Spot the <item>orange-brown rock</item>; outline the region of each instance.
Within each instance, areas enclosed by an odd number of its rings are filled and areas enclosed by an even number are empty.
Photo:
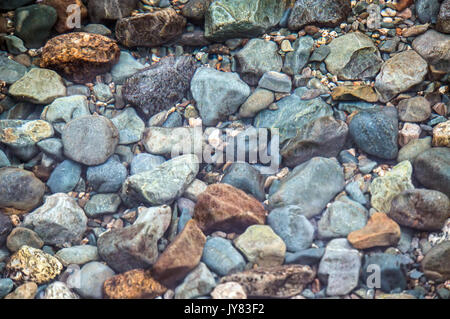
[[[396,245],[400,239],[401,231],[399,225],[384,213],[376,212],[371,217],[365,227],[359,230],[352,232],[348,235],[348,240],[356,249],[365,249],[380,246],[387,246]]]
[[[74,82],[81,83],[92,82],[97,75],[105,73],[109,71],[113,65],[117,63],[120,55],[120,50],[116,42],[102,35],[80,32],[73,32],[55,37],[49,40],[44,47],[42,54],[41,67],[45,68],[49,68],[61,73],[70,80]]]
[[[165,291],[168,289],[151,277],[150,271],[141,269],[134,269],[107,279],[104,283],[104,294],[106,298],[113,299],[152,299],[165,293]]]
[[[88,12],[86,7],[81,0],[45,0],[41,3],[51,6],[56,10],[58,18],[57,22],[54,27],[58,33],[63,33],[73,29],[76,26],[72,25],[77,21],[74,20],[75,16],[73,15],[77,14],[77,10],[79,10],[80,16],[80,23],[87,18]]]
[[[362,100],[373,103],[378,101],[378,97],[376,93],[372,87],[364,85],[354,85],[356,86],[348,85],[344,85],[342,86],[338,86],[333,89],[332,96],[333,100]]]
[[[263,206],[258,200],[239,189],[227,184],[213,184],[208,186],[206,190],[198,196],[197,202],[195,208],[194,215],[194,219],[198,222],[199,226],[204,232],[208,234],[215,231],[219,231],[239,233],[243,232],[249,226],[255,224],[265,224],[266,212]]]
[[[398,0],[396,6],[396,10],[398,11],[402,11],[413,4],[414,0]]]
[[[158,281],[167,287],[172,288],[176,287],[190,271],[192,271],[199,263],[203,252],[203,248],[206,242],[206,237],[197,225],[196,221],[191,219],[186,224],[183,230],[177,235],[173,241],[160,256],[152,268],[152,276]]]
[[[137,15],[119,20],[116,25],[116,36],[120,43],[128,47],[142,46],[149,47],[156,47],[169,41],[181,34],[186,24],[186,19],[171,8],[167,8],[149,13]]]

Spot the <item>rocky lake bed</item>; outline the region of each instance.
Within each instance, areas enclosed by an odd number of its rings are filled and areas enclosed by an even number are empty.
[[[310,299],[450,299],[450,0],[0,0],[0,299],[250,299],[259,298]]]

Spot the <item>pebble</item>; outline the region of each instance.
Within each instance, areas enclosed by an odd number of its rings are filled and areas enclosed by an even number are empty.
[[[3,247],[9,234],[13,228],[13,225],[10,218],[2,213],[0,213],[0,247]]]
[[[421,184],[428,188],[440,191],[450,197],[450,149],[448,148],[438,147],[429,149],[417,156],[414,162],[414,176],[419,180]]]
[[[443,241],[442,243],[438,244],[431,249],[425,256],[421,263],[421,266],[426,277],[441,282],[450,279],[450,267],[448,262],[450,254],[450,241]]]
[[[82,245],[78,246],[74,246],[62,249],[58,251],[55,255],[62,263],[62,264],[66,266],[71,264],[82,265],[92,261],[96,261],[99,260],[98,250],[96,246],[88,245]]]
[[[292,88],[292,83],[290,77],[286,74],[273,71],[268,72],[264,73],[258,84],[259,87],[270,90],[274,92],[286,93],[290,93]]]
[[[397,107],[400,121],[411,122],[422,122],[427,120],[431,115],[431,108],[430,104],[426,98],[418,96],[413,98],[401,100]]]
[[[34,299],[35,296],[38,290],[38,286],[33,282],[28,282],[19,286],[11,293],[10,293],[3,298],[6,299],[21,299],[19,300],[28,299]]]
[[[42,4],[48,5],[52,7],[56,10],[57,16],[58,17],[57,22],[53,28],[59,33],[63,33],[74,29],[71,24],[73,17],[71,14],[70,5],[75,6],[74,5],[78,6],[80,16],[80,20],[84,20],[88,17],[88,12],[86,7],[81,0],[44,0]]]
[[[239,272],[244,270],[246,263],[242,255],[235,249],[230,241],[219,237],[212,237],[207,240],[203,250],[202,261],[210,269],[214,272],[221,276],[225,276],[229,274]]]
[[[55,281],[48,285],[45,289],[42,299],[60,299],[58,300],[65,299],[80,299],[80,298],[77,294],[70,290],[70,288],[64,283],[60,281]]]
[[[112,3],[108,0],[98,0],[88,4],[89,15],[90,19],[94,22],[100,22],[103,20],[115,20],[120,19],[124,17],[130,16],[133,10],[137,8],[138,1],[134,0],[125,0],[121,1],[119,5]]]
[[[91,218],[97,218],[105,214],[113,214],[117,212],[119,205],[120,207],[121,201],[120,196],[116,194],[96,194],[90,198],[88,202],[85,204],[84,209],[87,216]]]
[[[58,160],[62,160],[64,159],[63,152],[63,145],[61,139],[57,138],[48,138],[50,139],[45,139],[37,143],[36,144],[37,147],[44,153],[49,156]]]
[[[211,292],[216,285],[215,279],[212,274],[208,268],[204,263],[200,262],[198,266],[187,275],[184,280],[175,290],[175,299],[192,299],[207,295]]]
[[[440,5],[439,0],[417,0],[415,3],[416,13],[419,20],[423,23],[431,22],[432,23],[436,23],[437,17],[439,11]]]
[[[78,183],[80,179],[82,168],[79,164],[70,160],[65,160],[57,166],[52,172],[47,182],[47,185],[50,189],[52,193],[66,193],[72,191]]]
[[[117,64],[112,67],[111,72],[112,78],[115,84],[124,84],[125,80],[144,68],[146,67],[135,59],[129,52],[125,51],[121,51],[119,60]]]
[[[313,50],[314,41],[312,37],[307,36],[297,38],[294,44],[292,52],[287,53],[285,59],[282,71],[290,76],[300,74],[302,70],[307,64],[311,54]]]
[[[112,156],[104,163],[100,165],[96,166],[91,166],[87,168],[86,175],[86,181],[88,185],[94,190],[101,193],[111,193],[116,192],[119,190],[126,179],[128,174],[126,167],[121,163],[118,160],[116,156]]]
[[[443,75],[449,71],[450,65],[450,55],[449,51],[450,45],[450,35],[438,32],[434,30],[429,30],[418,37],[412,42],[412,46],[422,58],[428,62],[431,66],[431,71]]]
[[[12,252],[16,252],[23,246],[28,246],[34,248],[40,249],[43,247],[44,243],[35,232],[27,228],[19,227],[15,227],[10,233],[7,238],[6,245],[8,249]]]
[[[4,297],[11,292],[14,286],[14,282],[11,279],[7,278],[4,278],[0,279],[0,298],[2,298]]]
[[[403,160],[408,160],[412,163],[414,163],[415,158],[422,153],[431,148],[431,141],[432,141],[431,137],[424,137],[426,138],[418,139],[414,139],[410,141],[400,149],[397,157],[397,161],[400,162],[405,161]]]
[[[66,284],[71,288],[75,290],[81,297],[88,298],[99,299],[103,298],[103,286],[105,281],[115,275],[114,271],[106,265],[102,263],[96,261],[92,261],[84,265],[80,270],[76,271],[67,278]]]
[[[450,13],[449,15],[450,9],[450,1],[448,0],[444,0],[441,5],[439,13],[437,19],[436,29],[440,32],[446,33],[449,34],[450,32]]]
[[[450,147],[450,120],[445,121],[447,122],[443,122],[436,125],[433,129],[433,138],[432,142],[433,146],[438,147]]]
[[[225,183],[233,186],[242,190],[247,193],[251,194],[257,199],[261,201],[265,201],[265,193],[264,186],[265,178],[259,172],[259,171],[246,162],[240,163],[234,163],[229,166],[226,171],[224,176],[221,181],[221,183]]]
[[[0,58],[0,78],[8,84],[13,84],[24,76],[27,72],[27,68],[21,64],[16,62],[13,60],[8,58],[7,54],[3,54],[1,51]]]
[[[154,155],[145,153],[141,153],[134,156],[134,157],[131,163],[130,170],[130,175],[134,175],[145,171],[149,171],[155,168],[161,164],[165,162],[165,158],[161,156]]]
[[[211,297],[214,299],[247,299],[247,296],[245,291],[243,287],[239,284],[235,282],[227,282],[222,284],[218,284],[211,293]]]
[[[323,256],[325,251],[325,248],[311,248],[307,249],[292,253],[290,252],[286,252],[285,260],[285,264],[297,264],[308,265],[310,266],[318,264]]]
[[[275,97],[274,93],[270,91],[265,89],[257,88],[247,99],[239,108],[239,116],[243,118],[251,118],[255,116],[259,112],[263,110],[268,108],[274,101]]]

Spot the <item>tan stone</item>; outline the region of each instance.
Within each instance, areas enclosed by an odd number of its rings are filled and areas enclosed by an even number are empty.
[[[421,129],[419,125],[417,124],[409,123],[405,123],[402,129],[399,131],[398,140],[400,146],[403,146],[407,144],[411,141],[419,138],[420,137]]]
[[[450,120],[448,120],[448,121],[440,123],[433,128],[433,138],[432,142],[433,146],[438,147],[450,147]]]
[[[23,284],[18,287],[11,293],[4,297],[4,299],[34,299],[38,289],[38,286],[33,282],[28,282]]]
[[[373,103],[378,101],[378,97],[376,93],[372,87],[364,85],[354,85],[356,86],[348,85],[338,86],[333,89],[332,96],[333,100],[362,100]]]

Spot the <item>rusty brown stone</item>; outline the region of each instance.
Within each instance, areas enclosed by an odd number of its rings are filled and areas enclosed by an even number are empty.
[[[41,3],[43,4],[51,6],[56,10],[58,18],[57,22],[54,27],[58,33],[64,33],[75,28],[67,24],[72,22],[72,16],[75,12],[75,10],[69,10],[69,6],[75,5],[78,6],[80,14],[80,22],[84,21],[88,17],[88,12],[86,7],[81,0],[45,0]]]
[[[414,0],[398,0],[396,6],[396,10],[398,11],[402,11],[413,4]]]
[[[120,50],[116,42],[102,35],[80,32],[64,34],[50,39],[44,47],[42,52],[41,67],[53,69],[61,73],[73,82],[81,83],[92,82],[97,75],[105,73],[109,71],[113,65],[117,63],[120,55]]]
[[[215,231],[234,232],[242,233],[249,226],[255,224],[265,224],[266,212],[263,206],[258,200],[239,189],[227,184],[213,184],[208,186],[206,190],[198,196],[197,202],[195,208],[194,215],[194,219],[198,222],[199,226],[204,232],[208,234]]]
[[[152,299],[165,293],[167,288],[162,285],[154,279],[151,276],[150,272],[142,269],[134,269],[107,279],[104,283],[104,294],[106,298],[111,299]]]
[[[348,85],[338,86],[333,89],[332,96],[333,100],[362,100],[373,103],[378,101],[378,97],[376,93],[372,87],[364,85],[354,85],[356,86]]]
[[[356,249],[365,249],[380,246],[389,246],[396,245],[400,239],[401,231],[399,225],[395,221],[391,219],[384,213],[376,212],[370,218],[365,227],[359,230],[352,232],[348,235],[348,240]]]
[[[206,242],[206,237],[198,226],[195,220],[191,219],[186,224],[182,232],[177,235],[173,241],[160,256],[152,268],[152,277],[167,287],[172,288],[176,287],[190,271],[192,271],[199,263],[203,252],[203,248]]]
[[[119,20],[116,25],[116,36],[120,43],[128,47],[142,46],[149,47],[156,47],[169,41],[181,34],[186,24],[186,19],[171,8],[167,8],[149,13],[137,15]]]

